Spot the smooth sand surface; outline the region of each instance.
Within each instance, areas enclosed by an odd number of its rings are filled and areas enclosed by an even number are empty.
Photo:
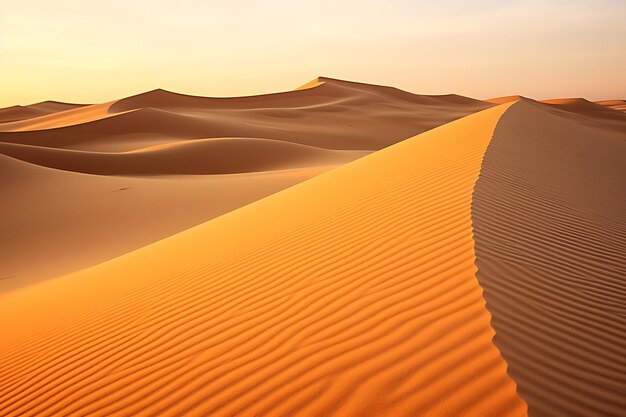
[[[322,78],[318,78],[315,87],[281,93],[247,97],[221,98],[198,97],[157,90],[109,103],[101,104],[17,123],[0,124],[0,142],[94,151],[126,151],[177,140],[201,139],[219,137],[243,137],[280,140],[329,149],[376,150],[458,118],[492,106],[492,104],[456,95],[430,96],[412,94],[393,88]]]
[[[123,254],[196,225],[331,169],[333,165],[286,170],[227,175],[174,175],[154,177],[133,177],[89,175],[46,168],[0,155],[0,174],[4,180],[0,186],[3,205],[0,221],[5,239],[0,256],[0,292],[17,288],[93,265]]]
[[[149,246],[84,271],[0,295],[0,401],[4,415],[98,415],[325,416],[524,416],[527,406],[516,393],[515,383],[507,376],[507,366],[492,341],[494,334],[476,274],[471,212],[472,194],[485,152],[497,122],[509,105],[504,105],[458,120],[346,165]]]
[[[46,101],[38,103],[24,106],[18,105],[0,109],[0,123],[14,122],[51,114],[78,108],[85,106],[81,104],[66,103],[54,101]]]
[[[591,102],[582,98],[567,98],[561,99],[542,100],[541,102],[550,105],[550,107],[560,110],[564,110],[580,117],[581,122],[588,124],[590,121],[594,121],[602,127],[610,127],[616,130],[623,130],[625,121],[624,113],[610,107]]]
[[[601,105],[606,106],[619,111],[626,112],[626,100],[622,100],[616,99],[618,100],[609,100],[597,101],[594,103]]]
[[[392,88],[318,77],[308,89],[250,97],[216,98],[191,96],[158,90],[111,102],[79,107],[13,122],[0,123],[0,154],[14,159],[0,158],[0,167],[6,180],[0,183],[0,202],[4,207],[0,228],[8,234],[0,252],[0,292],[97,264],[198,224],[423,131],[493,105],[460,96],[421,96]]]
[[[623,416],[626,409],[626,219],[626,114],[621,116],[621,128],[585,100],[552,101],[552,105],[565,105],[567,112],[526,100],[515,104],[502,117],[487,151],[473,197],[472,214],[477,254],[478,280],[483,288],[496,333],[495,342],[509,366],[509,374],[517,382],[520,395],[527,401],[530,416]]]

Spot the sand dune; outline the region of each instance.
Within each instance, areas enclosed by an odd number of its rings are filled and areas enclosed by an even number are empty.
[[[514,102],[519,100],[526,99],[525,97],[518,95],[513,95],[509,96],[506,96],[494,98],[486,100],[488,102],[496,104],[501,104]]]
[[[9,207],[0,218],[0,229],[9,231],[17,242],[0,254],[0,291],[90,266],[178,232],[378,149],[454,119],[491,106],[487,103],[457,96],[420,96],[392,88],[321,78],[315,80],[315,88],[249,97],[220,98],[198,97],[157,90],[113,102],[85,106],[16,122],[0,123],[0,154],[28,162],[11,175],[12,183],[2,182],[0,190]],[[103,178],[99,176],[150,176],[150,181],[127,178]],[[79,235],[87,232],[94,237],[87,246]],[[67,175],[39,167],[92,175]],[[142,217],[142,198],[152,212]],[[116,215],[128,229],[112,226]],[[29,253],[39,253],[37,265],[33,265]],[[23,213],[36,220],[37,227],[33,226]],[[14,163],[3,158],[2,163],[14,167]],[[204,175],[208,178],[186,178],[190,175]],[[183,191],[173,191],[177,183]],[[53,200],[50,208],[45,198]],[[159,178],[174,175],[179,178]]]
[[[19,121],[0,123],[0,132],[25,131],[37,131],[57,128],[86,123],[111,116],[112,114],[107,111],[112,103],[102,103],[100,104],[87,105],[77,108],[63,111]]]
[[[33,118],[40,116],[56,113],[72,109],[83,107],[84,105],[80,104],[66,103],[54,101],[45,101],[40,103],[24,106],[13,106],[0,109],[0,123],[13,122]]]
[[[626,129],[626,119],[623,113],[606,106],[600,105],[581,98],[567,98],[561,99],[542,100],[541,102],[549,105],[554,108],[567,111],[581,117],[582,122],[586,125],[590,121],[598,122],[603,127],[609,127],[612,129]]]
[[[626,100],[606,100],[602,101],[597,101],[594,103],[601,105],[606,106],[619,111],[626,112]]]
[[[164,175],[187,174],[230,174],[303,168],[314,166],[340,165],[370,153],[366,151],[340,151],[323,149],[281,141],[249,138],[215,138],[166,144],[124,153],[109,153],[80,151],[0,143],[0,153],[24,161],[47,167],[76,172],[104,175]]]
[[[419,133],[474,112],[488,108],[492,104],[454,95],[440,96],[422,96],[387,87],[320,78],[317,87],[280,93],[246,97],[222,98],[198,97],[157,90],[105,104],[58,114],[57,118],[33,119],[26,123],[0,125],[0,142],[93,151],[125,151],[175,140],[199,139],[213,137],[245,137],[271,139],[330,149],[345,150],[377,150]]]
[[[173,175],[165,177],[149,178],[91,175],[45,168],[0,155],[0,175],[3,179],[0,189],[3,208],[0,223],[5,242],[0,253],[0,293],[91,266],[141,247],[174,234],[324,172],[334,166],[312,167],[288,170],[229,175]]]
[[[209,98],[156,90],[112,102],[67,108],[54,102],[0,110],[0,228],[4,236],[0,260],[0,416],[439,416],[477,416],[586,417],[623,415],[626,381],[626,284],[626,116],[621,99],[593,102],[580,98],[537,101],[514,95],[483,102],[455,95],[423,96],[392,88],[320,77],[293,91],[249,97]]]
[[[494,334],[475,273],[471,218],[471,197],[484,154],[497,121],[508,104],[459,120],[364,158],[167,239],[85,271],[0,296],[0,319],[5,330],[0,336],[0,400],[5,414],[34,415],[197,415],[232,416],[272,415],[409,416],[523,416],[527,411],[492,340]],[[19,325],[8,317],[28,318]]]
[[[626,164],[626,129],[603,129],[591,124],[583,125],[570,113],[555,115],[553,110],[535,102],[524,101],[516,104],[501,119],[486,154],[474,195],[472,213],[475,235],[479,284],[483,287],[496,333],[495,342],[509,366],[509,373],[517,383],[520,394],[528,403],[530,416],[622,416],[626,407],[624,392],[626,385],[626,346],[624,342],[626,323],[626,257]],[[554,104],[575,106],[576,114],[590,108],[592,118],[597,114],[596,106],[580,100],[565,100]]]

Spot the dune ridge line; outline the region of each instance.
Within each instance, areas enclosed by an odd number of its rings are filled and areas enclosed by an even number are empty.
[[[470,205],[482,158],[496,123],[508,104],[469,116],[390,147],[179,234],[93,268],[0,296],[0,317],[28,317],[25,326],[10,326],[0,337],[0,396],[4,413],[28,415],[79,414],[102,415],[326,415],[359,416],[393,415],[524,416],[527,410],[506,370],[506,365],[492,341],[494,334],[476,274]]]

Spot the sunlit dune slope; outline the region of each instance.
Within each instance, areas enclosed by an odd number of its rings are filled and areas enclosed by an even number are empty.
[[[494,127],[508,104],[442,126],[145,248],[84,271],[0,296],[0,399],[3,415],[149,415],[276,416],[280,415],[339,416],[523,416],[527,411],[506,371],[506,365],[492,342],[494,334],[476,277],[470,198]]]
[[[0,124],[0,142],[96,151],[126,151],[169,141],[221,137],[246,137],[272,139],[331,149],[376,150],[463,116],[492,106],[492,104],[456,95],[436,96],[416,95],[393,88],[324,78],[320,78],[317,86],[301,90],[247,97],[217,98],[191,96],[160,90],[156,90],[108,103],[97,105],[22,122]]]
[[[516,104],[502,116],[486,154],[473,197],[472,216],[476,245],[478,280],[483,288],[496,333],[495,342],[509,366],[509,374],[517,382],[520,395],[527,401],[530,416],[623,416],[625,411],[626,365],[626,285],[626,164],[626,130],[609,122],[600,126],[593,123],[582,124],[578,115],[529,101]],[[597,110],[585,102],[575,101],[572,105]]]
[[[54,101],[45,101],[40,103],[24,106],[13,106],[0,109],[0,123],[13,122],[56,113],[85,106],[81,104],[66,103]]]
[[[23,131],[36,131],[64,127],[89,122],[108,117],[112,115],[108,110],[112,103],[108,102],[99,104],[87,105],[54,113],[19,121],[0,123],[0,132]]]

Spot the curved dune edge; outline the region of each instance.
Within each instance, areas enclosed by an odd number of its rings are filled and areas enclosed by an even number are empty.
[[[319,79],[323,81],[318,87],[256,96],[217,98],[185,95],[162,90],[155,90],[111,102],[93,105],[19,122],[0,124],[0,142],[15,144],[100,152],[122,152],[175,141],[208,138],[239,137],[271,139],[336,150],[377,150],[456,119],[492,106],[493,104],[455,95],[431,96],[413,94],[395,88],[324,78]]]
[[[154,146],[129,152],[114,153],[90,152],[4,143],[0,143],[0,153],[32,164],[60,170],[100,175],[174,175],[178,174],[197,175],[208,175],[231,174],[294,169],[317,166],[340,165],[370,153],[365,151],[345,151],[322,149],[288,142],[265,139],[247,138],[213,138],[177,142]]]
[[[554,115],[553,110],[535,102],[523,101],[514,105],[500,120],[485,156],[472,201],[472,219],[476,249],[477,278],[483,290],[496,334],[494,341],[509,365],[509,374],[516,381],[520,395],[528,404],[530,416],[556,416],[583,417],[623,415],[626,380],[624,333],[626,326],[626,290],[623,279],[626,274],[626,216],[624,212],[626,205],[626,172],[622,163],[626,157],[625,132],[609,125],[602,127],[580,125],[574,115]]]
[[[6,414],[35,415],[184,415],[247,416],[258,415],[417,416],[524,416],[527,410],[506,370],[506,365],[492,341],[494,334],[475,274],[470,208],[472,191],[495,124],[509,105],[502,105],[445,125],[179,234],[91,269],[0,296],[0,356],[0,401]]]
[[[4,108],[0,108],[0,124],[17,122],[26,120],[73,109],[79,108],[87,106],[83,104],[67,103],[55,101],[46,101],[24,106],[18,105]]]

